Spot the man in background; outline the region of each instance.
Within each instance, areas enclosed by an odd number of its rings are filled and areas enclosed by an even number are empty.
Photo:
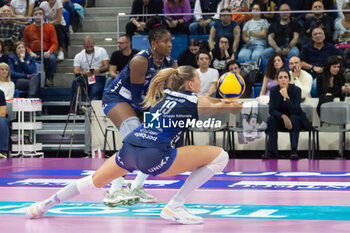
[[[311,75],[307,72],[301,69],[301,61],[299,57],[294,56],[290,58],[289,63],[290,72],[291,78],[289,83],[294,84],[301,89],[301,96],[303,102],[306,98],[311,98],[311,93],[310,95],[313,80]]]
[[[118,46],[119,50],[113,52],[110,59],[109,66],[109,76],[106,81],[105,88],[107,88],[117,76],[124,68],[135,54],[137,54],[139,51],[135,49],[132,49],[131,44],[131,38],[128,34],[125,34],[121,35],[118,41]]]

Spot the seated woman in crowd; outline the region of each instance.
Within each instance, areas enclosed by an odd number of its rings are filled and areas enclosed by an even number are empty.
[[[247,12],[247,14],[232,14],[231,20],[235,21],[239,24],[241,25],[242,23],[247,21],[251,19],[253,17],[248,13],[250,8],[249,3],[250,5],[249,0],[224,0],[224,8],[229,8],[232,13],[241,12]]]
[[[14,98],[14,94],[15,86],[13,82],[11,81],[10,70],[10,69],[7,63],[1,62],[0,65],[0,89],[4,92],[6,101]]]
[[[23,17],[31,17],[33,13],[33,10],[35,5],[35,1],[33,0],[11,0],[10,5],[14,14],[13,13],[13,17],[21,17],[18,19],[16,19],[17,22],[21,24],[29,24],[31,21],[31,19],[25,18]]]
[[[333,34],[333,39],[336,43],[335,46],[339,49],[345,49],[350,47],[350,12],[344,12],[344,18],[335,21],[334,29],[335,29],[334,33]],[[343,4],[342,10],[350,10],[350,3],[348,2],[347,2]]]
[[[258,98],[258,101],[264,103],[268,103],[269,101],[269,97],[271,88],[278,85],[277,80],[275,75],[277,71],[283,67],[283,68],[287,69],[286,62],[284,58],[277,54],[271,56],[268,61],[266,67],[264,76],[261,90],[260,95]]]
[[[182,51],[179,56],[178,59],[178,65],[181,66],[185,65],[189,65],[195,68],[198,68],[198,65],[196,60],[196,56],[200,49],[200,43],[197,38],[191,38],[190,41],[189,39],[188,48]]]
[[[16,89],[28,91],[28,97],[30,98],[38,96],[38,92],[40,84],[40,80],[39,75],[36,71],[37,71],[36,63],[35,62],[35,58],[31,56],[26,50],[24,42],[19,41],[14,44],[13,51],[16,53],[9,55],[9,64],[11,72],[11,79],[15,84]]]
[[[274,158],[277,154],[278,150],[277,146],[278,130],[288,131],[290,133],[291,155],[290,159],[298,159],[297,149],[300,130],[304,129],[311,130],[311,124],[302,110],[300,105],[301,101],[301,89],[293,84],[289,84],[291,78],[287,69],[281,68],[276,74],[277,86],[272,88],[270,94],[269,113],[270,115],[267,121],[267,125],[266,134],[268,135],[267,154],[262,157],[264,159]]]
[[[344,85],[345,83],[345,79],[342,70],[343,69],[341,59],[336,56],[331,56],[327,58],[323,71],[317,78],[317,96],[319,97],[319,101],[317,107],[317,112],[320,117],[320,108],[323,103],[332,102],[334,98],[339,97],[343,102],[344,98],[344,94],[350,93],[350,88]]]
[[[168,15],[170,16],[166,16],[166,22],[167,26],[173,35],[175,33],[189,34],[189,24],[191,23],[192,15],[182,15],[184,16],[178,15]],[[189,0],[164,0],[164,14],[187,13],[191,14],[191,9],[190,2]]]
[[[234,59],[234,55],[232,51],[231,44],[229,38],[225,36],[221,36],[219,39],[218,43],[216,43],[214,49],[210,52],[212,59],[212,64],[211,66],[219,71],[220,75],[223,73],[226,68],[226,63],[232,59],[233,60]]]
[[[261,14],[253,14],[253,18],[246,23],[243,28],[242,39],[245,43],[242,47],[238,55],[238,60],[258,60],[261,56],[267,46],[266,42],[268,29],[269,28],[269,24],[267,20],[261,18]],[[252,12],[256,13],[261,11],[259,4],[253,4],[252,8]]]
[[[0,64],[1,62],[8,63],[8,57],[7,53],[6,48],[3,41],[0,38]]]
[[[63,38],[63,35],[68,33],[68,31],[65,20],[64,19],[62,13],[63,6],[61,0],[47,0],[49,1],[45,1],[40,4],[40,8],[44,9],[45,15],[49,24],[53,25],[55,28],[57,36],[58,44],[59,51],[57,57],[58,61],[60,61],[64,60]]]

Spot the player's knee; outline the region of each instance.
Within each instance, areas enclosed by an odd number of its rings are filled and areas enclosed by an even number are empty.
[[[124,136],[128,135],[131,132],[137,128],[140,124],[140,123],[139,119],[135,116],[131,116],[123,121],[120,127],[119,132]]]
[[[227,152],[222,149],[218,156],[211,162],[206,166],[215,173],[218,173],[222,171],[226,166],[228,162],[229,157]]]

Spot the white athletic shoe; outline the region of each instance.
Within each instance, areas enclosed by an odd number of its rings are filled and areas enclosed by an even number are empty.
[[[111,193],[110,194],[108,190],[105,194],[105,197],[103,201],[106,206],[113,207],[124,205],[132,205],[137,204],[140,200],[140,198],[139,197],[135,195],[130,193],[129,191],[124,189],[121,189]]]
[[[64,52],[60,51],[58,53],[57,60],[59,61],[63,61],[64,59]]]
[[[25,209],[25,213],[27,217],[33,219],[42,217],[47,211],[42,206],[41,202],[37,202],[33,204]]]
[[[140,203],[154,203],[158,200],[155,197],[147,193],[142,186],[140,186],[133,190],[131,190],[131,183],[128,183],[127,186],[127,190],[132,194],[140,198]]]
[[[203,218],[200,217],[192,214],[184,205],[179,207],[173,208],[168,205],[167,204],[161,212],[159,216],[167,220],[184,224],[202,224],[203,222]]]

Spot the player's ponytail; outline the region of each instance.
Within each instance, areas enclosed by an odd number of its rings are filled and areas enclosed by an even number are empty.
[[[191,66],[181,66],[178,68],[167,68],[159,71],[156,76],[152,79],[145,99],[143,103],[145,109],[154,106],[161,101],[164,97],[164,89],[165,87],[170,89],[176,91],[186,90],[186,81],[192,81],[194,76],[195,69]]]

